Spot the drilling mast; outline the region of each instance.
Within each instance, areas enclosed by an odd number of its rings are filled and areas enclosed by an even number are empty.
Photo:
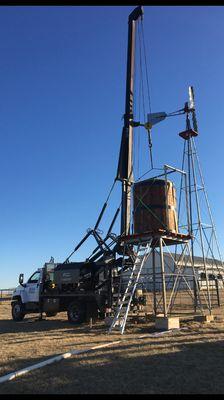
[[[128,38],[127,61],[126,88],[126,96],[125,105],[124,124],[122,134],[117,174],[117,180],[122,181],[122,193],[121,216],[121,229],[120,233],[126,235],[130,234],[131,206],[131,187],[133,183],[133,129],[131,122],[133,119],[133,104],[134,82],[134,72],[135,50],[135,45],[136,23],[139,18],[143,16],[143,7],[137,6],[129,16],[128,23]]]

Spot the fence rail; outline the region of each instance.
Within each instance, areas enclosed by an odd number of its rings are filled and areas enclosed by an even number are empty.
[[[8,289],[0,289],[0,301],[5,301],[10,299],[14,290],[14,288],[10,288]]]

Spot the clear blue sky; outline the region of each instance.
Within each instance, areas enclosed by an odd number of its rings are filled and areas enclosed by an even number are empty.
[[[127,17],[134,7],[130,6],[73,6],[25,7],[0,7],[0,128],[1,141],[0,152],[0,256],[1,276],[0,287],[16,286],[19,272],[24,272],[26,278],[52,256],[58,261],[63,261],[84,234],[87,228],[93,226],[114,178],[116,172],[124,109],[127,33]],[[224,248],[223,222],[224,218],[223,154],[224,142],[223,131],[224,119],[223,104],[224,82],[224,6],[198,6],[145,6],[144,25],[146,46],[150,64],[150,88],[152,111],[173,111],[182,107],[187,99],[188,86],[193,85],[195,89],[198,121],[200,132],[197,142],[200,158],[216,224],[222,252]],[[159,165],[164,161],[174,165],[180,155],[182,144],[176,134],[185,127],[183,119],[171,119],[154,130],[154,157]],[[111,209],[106,216],[105,225],[119,203],[120,190],[119,184],[112,199]],[[80,252],[79,258],[85,257],[88,252],[85,248]]]

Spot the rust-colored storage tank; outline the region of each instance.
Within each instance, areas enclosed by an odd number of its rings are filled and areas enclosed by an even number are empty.
[[[159,179],[149,179],[134,184],[133,190],[134,204],[134,213],[133,217],[134,221],[134,234],[139,234],[153,231],[155,233],[161,229],[176,233],[178,232],[178,225],[176,211],[176,191],[172,182]]]

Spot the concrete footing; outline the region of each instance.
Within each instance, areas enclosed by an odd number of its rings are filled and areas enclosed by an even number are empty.
[[[155,326],[156,330],[165,330],[178,329],[180,328],[179,317],[172,317],[156,316],[155,321]]]
[[[194,317],[194,320],[200,322],[209,323],[213,321],[214,321],[214,315],[200,315],[202,316],[198,316]]]

